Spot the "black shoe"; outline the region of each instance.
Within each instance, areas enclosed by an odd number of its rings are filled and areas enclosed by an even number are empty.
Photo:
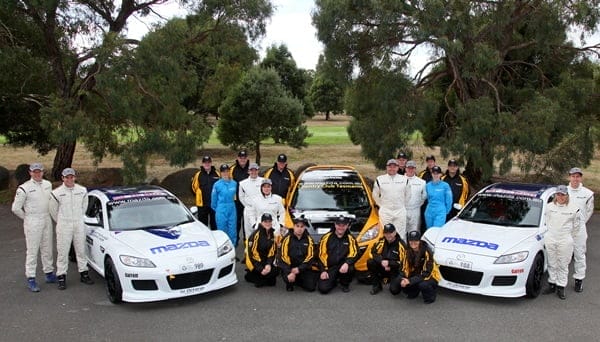
[[[286,291],[290,292],[294,291],[294,285],[292,284],[288,284],[290,283],[286,284]]]
[[[576,279],[575,282],[574,288],[575,292],[582,292],[583,290],[583,280],[581,279]]]
[[[350,291],[349,286],[347,285],[341,285],[341,288],[342,292],[346,293]]]
[[[381,284],[376,284],[378,285],[373,285],[372,289],[370,290],[370,294],[373,295],[375,295],[382,291],[382,287]]]
[[[425,305],[426,304],[430,304],[436,301],[434,300],[436,299],[426,299],[428,300],[424,300]]]
[[[85,284],[90,285],[94,284],[94,282],[89,276],[88,271],[84,271],[80,273],[80,281]]]
[[[543,294],[551,294],[556,292],[556,285],[551,283],[548,283],[548,287],[543,290],[542,293]]]
[[[560,286],[557,286],[557,292],[556,290],[557,295],[561,300],[565,300],[566,298],[564,291],[564,287]]]
[[[57,277],[58,283],[58,289],[61,290],[65,290],[66,288],[66,276],[64,275],[60,275]]]

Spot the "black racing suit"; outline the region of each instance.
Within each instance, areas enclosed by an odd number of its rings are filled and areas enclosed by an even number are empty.
[[[319,278],[318,284],[318,288],[321,293],[328,293],[336,286],[338,277],[340,283],[343,287],[347,287],[352,281],[354,270],[353,266],[358,252],[358,245],[354,237],[347,230],[342,237],[338,237],[334,230],[322,236],[319,245],[319,266],[320,272],[327,272],[330,278],[324,280]],[[339,270],[343,263],[349,264],[349,271],[346,273],[340,273]]]
[[[280,196],[285,200],[288,193],[293,185],[295,181],[295,176],[293,172],[286,167],[280,171],[277,167],[277,162],[275,165],[271,168],[266,171],[263,177],[271,179],[272,183],[272,193],[276,194]]]
[[[256,287],[266,286],[264,285],[273,286],[276,284],[277,269],[274,265],[276,248],[273,229],[267,229],[260,223],[257,228],[245,242],[245,261],[247,268],[247,272],[245,276],[246,281],[254,283]],[[261,274],[267,265],[271,265],[271,271],[265,275]]]
[[[213,186],[220,177],[220,176],[213,165],[208,173],[203,167],[193,176],[191,184],[192,191],[195,195],[195,204],[198,210],[197,215],[198,219],[213,230],[217,229],[215,218],[215,213],[211,206],[211,195]]]
[[[291,228],[290,233],[282,239],[280,253],[278,261],[278,265],[281,269],[282,277],[285,283],[292,286],[296,284],[308,291],[315,291],[318,274],[312,270],[312,266],[314,259],[314,240],[306,230],[300,238],[294,235]],[[300,273],[296,275],[296,280],[292,284],[288,280],[288,276],[291,272],[296,266]]]
[[[421,240],[418,252],[413,251],[409,246],[401,256],[401,265],[400,274],[390,282],[390,292],[395,295],[404,290],[408,298],[416,298],[421,291],[423,295],[423,300],[427,303],[431,303],[436,300],[437,285],[441,277],[438,267],[433,258],[433,254],[429,249],[427,244]],[[401,286],[401,281],[404,277],[409,280],[409,285],[403,288]]]
[[[248,160],[244,166],[239,164],[238,160],[236,160],[231,168],[230,172],[232,179],[236,181],[238,187],[236,190],[236,195],[239,191],[239,185],[241,181],[249,177],[249,169],[250,161]],[[237,195],[235,199],[236,211],[236,232],[238,237],[237,241],[241,241],[242,239],[241,229],[243,225],[243,217],[244,207]]]
[[[392,242],[388,242],[384,237],[380,238],[372,247],[370,251],[371,257],[367,262],[367,267],[369,272],[369,276],[371,279],[374,286],[380,286],[383,279],[391,280],[398,276],[400,267],[400,258],[405,249],[404,242],[396,232],[395,238]],[[387,260],[390,270],[386,271],[382,264],[383,260]]]
[[[448,183],[451,189],[453,196],[453,204],[459,204],[464,207],[468,198],[469,194],[469,184],[466,178],[457,170],[457,172],[454,177],[451,177],[448,171],[442,176],[442,180]],[[459,210],[453,207],[447,216],[446,221],[450,220],[452,218],[457,215]]]

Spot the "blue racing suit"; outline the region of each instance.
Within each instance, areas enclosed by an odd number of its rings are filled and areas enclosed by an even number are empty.
[[[234,246],[237,246],[237,218],[235,200],[237,192],[237,181],[221,179],[214,184],[211,195],[211,208],[216,212],[216,221],[217,229],[223,231],[228,235]]]
[[[441,227],[446,221],[446,216],[451,210],[453,202],[453,195],[450,186],[445,181],[431,181],[426,184],[426,188],[428,203],[425,212],[425,218],[426,228],[435,227]]]

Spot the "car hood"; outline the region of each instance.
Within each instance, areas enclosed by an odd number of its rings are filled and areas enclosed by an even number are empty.
[[[192,222],[172,228],[165,228],[159,227],[128,231],[119,231],[113,232],[114,238],[134,251],[145,257],[150,258],[165,255],[163,256],[177,257],[193,255],[195,256],[208,255],[216,256],[218,246],[215,238],[212,232],[196,222]]]
[[[539,240],[541,239],[536,228],[527,228],[503,227],[460,220],[456,219],[448,222],[443,227],[428,229],[425,235],[426,240],[434,244],[435,250],[442,249],[446,250],[494,257],[498,257],[509,252],[517,252],[517,251],[509,251],[524,241],[533,238]]]

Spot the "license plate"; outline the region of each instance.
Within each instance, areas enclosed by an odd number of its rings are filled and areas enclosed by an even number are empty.
[[[321,235],[325,234],[331,231],[331,229],[327,228],[318,228],[317,231],[318,234]]]
[[[446,261],[447,265],[464,269],[471,270],[472,268],[472,262],[468,261],[452,259],[447,259]]]

